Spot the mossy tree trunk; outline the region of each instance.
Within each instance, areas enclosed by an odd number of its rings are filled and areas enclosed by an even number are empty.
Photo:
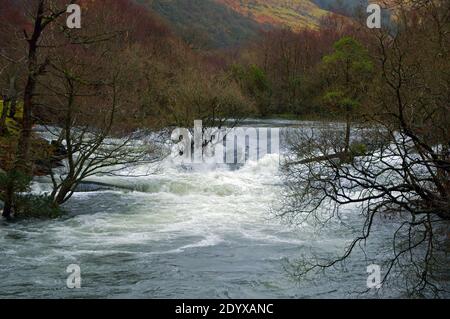
[[[18,94],[16,86],[17,82],[17,73],[11,77],[10,82],[8,94],[9,99],[10,101],[8,118],[15,119],[17,101],[18,97]]]
[[[0,118],[0,136],[8,134],[8,130],[6,122],[8,111],[8,106],[9,102],[7,98],[5,97],[3,97],[3,105],[2,112]]]

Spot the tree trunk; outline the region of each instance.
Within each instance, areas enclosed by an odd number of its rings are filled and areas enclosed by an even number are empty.
[[[348,154],[350,150],[350,144],[351,126],[350,115],[350,111],[347,106],[346,115],[346,127],[345,146],[345,153],[347,153]]]
[[[41,36],[43,30],[44,6],[44,0],[40,0],[38,6],[34,28],[32,36],[28,40],[28,69],[27,67],[28,74],[24,94],[23,118],[21,134],[19,139],[18,148],[17,168],[26,173],[30,171],[30,155],[31,137],[33,121],[32,116],[33,99],[36,82],[36,78],[39,72],[38,68],[37,55],[38,42]]]
[[[15,97],[12,97],[9,109],[9,113],[8,117],[15,120],[16,109],[17,101],[17,96],[13,96]]]
[[[9,113],[8,117],[14,119],[15,117],[16,112],[17,96],[16,83],[17,75],[13,75],[10,80],[10,84],[8,93],[10,101]]]
[[[68,194],[72,191],[72,187],[74,187],[74,183],[70,181],[71,182],[66,182],[62,185],[55,198],[54,199],[54,203],[58,205],[60,205],[64,204],[67,200],[67,194]]]
[[[2,216],[7,219],[11,219],[12,214],[13,200],[14,193],[14,189],[13,185],[14,181],[10,180],[8,180],[6,189],[5,194],[4,208],[3,211]]]
[[[6,122],[8,111],[8,106],[9,102],[8,99],[4,98],[3,99],[3,107],[2,112],[0,118],[0,136],[5,135],[8,133]]]
[[[346,127],[345,148],[345,153],[348,154],[350,149],[350,144],[351,124],[350,122],[351,116],[350,114],[351,110],[350,106],[346,105],[346,110],[345,108],[346,116]],[[346,87],[349,87],[350,83],[350,61],[348,58],[346,61],[346,75],[345,73],[346,81]]]
[[[18,146],[18,156],[17,161],[18,167],[26,172],[29,171],[30,153],[31,140],[32,126],[32,117],[33,93],[35,85],[35,74],[30,74],[27,81],[27,84],[24,95],[24,101],[23,114],[21,135],[20,136]]]
[[[63,187],[58,193],[54,201],[57,205],[61,205],[64,204],[67,194],[71,191],[70,188],[66,187]]]

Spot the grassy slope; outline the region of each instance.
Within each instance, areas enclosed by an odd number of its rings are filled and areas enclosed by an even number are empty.
[[[323,9],[334,12],[340,13],[345,15],[350,16],[355,13],[355,10],[364,9],[364,11],[370,1],[368,0],[310,0]]]
[[[329,12],[322,9],[309,0],[215,0],[218,2],[230,7],[230,8],[261,23],[268,23],[277,26],[288,26],[294,30],[298,30],[304,28],[317,28],[320,18],[329,13]]]

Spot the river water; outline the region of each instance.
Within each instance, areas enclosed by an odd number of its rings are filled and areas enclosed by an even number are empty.
[[[168,161],[161,163],[156,174],[139,177],[96,177],[91,180],[128,188],[78,192],[64,208],[67,212],[66,217],[51,221],[26,221],[0,224],[0,297],[79,298],[89,297],[100,298],[289,298],[312,297],[316,298],[359,297],[359,291],[366,290],[366,267],[373,262],[357,252],[346,265],[301,281],[293,279],[285,269],[290,263],[316,253],[328,256],[338,256],[353,237],[361,221],[357,207],[349,207],[339,223],[319,232],[310,224],[292,226],[274,217],[269,208],[275,208],[283,183],[279,169],[280,154],[271,154],[256,162],[250,162],[238,169],[227,168],[186,170]],[[79,264],[81,271],[82,289],[68,289],[66,268],[71,264]],[[372,248],[375,252],[384,250],[390,245],[386,238],[390,229],[381,227],[380,234]],[[293,122],[270,122],[272,126],[299,126],[312,124]],[[387,289],[380,296],[401,297],[402,293],[394,289]],[[42,182],[34,184],[35,191],[45,191],[50,185]],[[268,126],[268,122],[261,122],[257,125]]]

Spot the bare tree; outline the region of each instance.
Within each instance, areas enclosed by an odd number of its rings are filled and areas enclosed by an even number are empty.
[[[60,205],[68,201],[76,190],[79,184],[91,176],[101,174],[114,174],[127,168],[157,161],[163,154],[162,149],[152,142],[139,139],[129,128],[119,125],[121,120],[129,116],[129,111],[136,100],[134,88],[130,84],[134,79],[128,64],[122,62],[120,52],[127,45],[126,34],[119,24],[115,29],[110,27],[111,20],[94,19],[88,16],[85,28],[77,32],[55,32],[54,38],[65,45],[55,46],[49,59],[46,74],[41,77],[36,86],[39,104],[38,109],[42,117],[40,121],[53,138],[52,144],[54,157],[45,163],[54,188],[50,195],[55,204]],[[63,160],[63,167],[55,167],[54,160]]]
[[[25,86],[23,96],[23,108],[22,125],[17,147],[17,154],[14,167],[12,171],[25,175],[29,175],[31,166],[30,155],[33,121],[33,114],[36,84],[38,79],[44,72],[49,62],[48,58],[38,56],[40,49],[43,46],[42,39],[43,32],[59,19],[66,11],[66,5],[61,5],[60,1],[56,0],[40,0],[36,2],[28,2],[26,8],[31,11],[31,18],[33,22],[33,28],[30,34],[25,28],[23,31],[24,39],[27,43],[26,66],[26,75]],[[3,212],[4,218],[10,218],[13,206],[14,182],[12,178],[6,187],[5,206]],[[74,0],[70,0],[71,4],[77,2]],[[8,56],[3,54],[4,58]]]
[[[21,134],[18,145],[18,157],[17,159],[18,167],[25,167],[29,166],[30,154],[30,145],[33,122],[32,114],[34,93],[36,86],[37,79],[44,71],[49,62],[46,57],[43,62],[39,62],[38,57],[38,53],[41,37],[45,29],[60,18],[66,12],[67,6],[57,6],[57,3],[47,0],[38,0],[37,7],[34,16],[34,26],[31,35],[24,31],[25,38],[28,44],[27,65],[27,76],[23,99],[24,100],[22,124]],[[71,0],[69,4],[73,4],[77,0]]]
[[[154,147],[137,142],[129,132],[119,132],[116,127],[117,118],[126,119],[127,109],[136,99],[130,89],[134,86],[127,82],[130,70],[115,68],[121,65],[119,54],[130,41],[128,23],[119,14],[115,15],[99,10],[91,10],[86,13],[86,22],[82,30],[68,30],[63,16],[68,5],[77,1],[66,2],[59,0],[40,0],[21,2],[22,14],[28,14],[32,24],[32,30],[24,22],[23,37],[27,44],[26,55],[19,60],[13,55],[0,51],[2,64],[11,65],[25,60],[22,127],[17,142],[17,150],[13,166],[7,173],[12,177],[19,175],[32,175],[38,169],[51,175],[54,188],[51,196],[56,204],[62,204],[69,199],[80,182],[91,175],[108,172],[144,161],[153,161],[156,157]],[[61,128],[52,145],[54,153],[50,159],[34,158],[35,149],[31,147],[33,137],[32,128],[34,123],[55,125]],[[8,178],[4,190],[5,207],[3,211],[3,217],[10,218],[14,208],[15,178]],[[17,94],[14,75],[11,79],[8,93],[13,99]],[[55,163],[64,159],[66,170],[55,171]],[[127,3],[123,1],[113,8],[117,11]],[[22,24],[14,25],[14,19],[10,19],[10,23],[17,29]],[[17,50],[19,44],[15,43],[10,50]],[[117,3],[111,0],[110,5]],[[109,5],[99,3],[94,5]],[[2,72],[8,69],[2,67]],[[9,109],[14,113],[14,107]]]
[[[98,83],[93,84],[85,82],[81,83],[79,79],[65,70],[59,70],[65,91],[59,92],[53,91],[56,93],[55,97],[61,101],[60,110],[64,110],[61,129],[49,128],[49,131],[58,139],[53,143],[56,148],[62,148],[59,155],[64,159],[64,168],[57,168],[49,167],[50,174],[53,186],[53,190],[50,196],[56,204],[60,205],[69,200],[80,183],[88,177],[98,174],[111,174],[115,172],[134,165],[141,165],[159,160],[159,154],[155,145],[137,140],[133,134],[112,136],[114,125],[118,111],[121,107],[119,93],[119,74],[114,74],[110,82]],[[95,96],[99,91],[102,86],[102,105],[96,105],[96,108],[101,109],[100,113],[96,110],[90,113],[80,101],[80,97],[95,102]],[[90,91],[85,86],[95,85],[96,94]],[[109,94],[107,99],[103,94]],[[85,119],[90,116],[89,122]]]

